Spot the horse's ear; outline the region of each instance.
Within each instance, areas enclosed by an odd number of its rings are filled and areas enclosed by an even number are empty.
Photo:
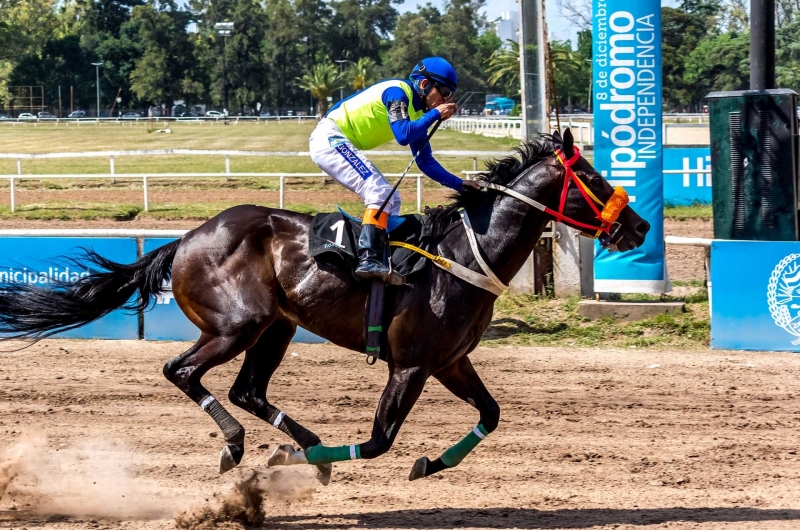
[[[567,158],[571,158],[574,154],[574,139],[569,127],[564,132],[562,147],[562,149]]]
[[[560,144],[563,142],[560,132],[557,130],[555,130],[552,135],[555,143]]]

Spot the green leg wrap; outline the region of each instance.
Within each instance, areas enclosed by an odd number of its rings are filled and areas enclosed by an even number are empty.
[[[448,467],[455,467],[475,448],[488,433],[482,425],[478,423],[477,427],[464,438],[456,444],[444,452],[440,458],[443,463]],[[477,430],[484,436],[479,436],[475,431]]]
[[[361,458],[359,445],[348,446],[328,447],[321,444],[305,449],[304,453],[309,464],[318,465]]]

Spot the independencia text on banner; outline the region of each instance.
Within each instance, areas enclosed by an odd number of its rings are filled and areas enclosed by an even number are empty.
[[[610,254],[597,246],[594,268],[594,291],[599,292],[626,293],[663,293],[670,289],[666,274],[663,229],[662,122],[662,77],[660,0],[593,0],[593,95],[595,128],[595,167],[615,186],[624,186],[629,193],[633,209],[651,224],[651,229],[642,247],[623,254]]]

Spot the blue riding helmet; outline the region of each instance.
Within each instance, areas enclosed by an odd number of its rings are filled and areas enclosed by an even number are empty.
[[[457,90],[458,80],[456,72],[452,65],[446,60],[440,57],[429,57],[419,62],[412,71],[410,78],[413,81],[418,81],[427,78],[435,84],[438,83],[443,85],[453,91]]]

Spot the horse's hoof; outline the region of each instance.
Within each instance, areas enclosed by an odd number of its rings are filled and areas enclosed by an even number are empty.
[[[222,474],[236,467],[241,461],[244,453],[244,449],[243,445],[238,445],[228,444],[220,451],[219,468],[219,473]]]
[[[409,481],[413,481],[425,477],[427,468],[430,463],[430,461],[427,456],[425,456],[418,459],[414,464],[410,473],[409,477]]]
[[[277,447],[276,449],[268,460],[268,467],[283,465],[307,464],[308,463],[304,453],[302,450],[295,450],[293,446],[288,444]]]
[[[316,465],[317,470],[315,475],[318,481],[324,486],[326,486],[330,483],[332,471],[332,464],[328,463],[329,464],[324,464]]]

